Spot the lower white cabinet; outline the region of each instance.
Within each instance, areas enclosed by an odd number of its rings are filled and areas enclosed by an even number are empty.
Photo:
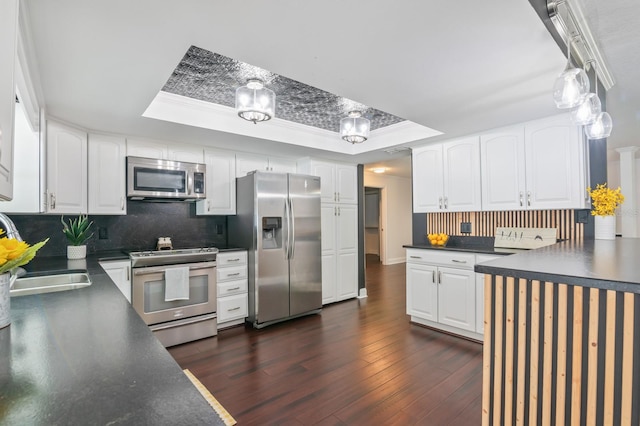
[[[129,260],[118,260],[116,261],[105,261],[99,262],[100,265],[107,274],[130,303],[131,303],[131,264]]]
[[[480,340],[483,337],[476,333],[476,278],[473,269],[475,262],[475,254],[463,252],[407,249],[406,281],[407,287],[407,314],[411,316],[411,321],[417,323],[434,327]]]
[[[231,251],[219,253],[216,260],[217,266],[216,270],[217,282],[217,325],[218,329],[224,328],[243,323],[248,314],[248,286],[247,251]]]
[[[476,274],[476,332],[480,334],[484,334],[484,282],[485,274],[477,273]],[[481,254],[476,254],[476,264],[486,262],[500,258],[502,256],[497,256]]]

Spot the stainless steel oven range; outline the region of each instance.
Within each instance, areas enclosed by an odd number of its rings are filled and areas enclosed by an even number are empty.
[[[163,345],[167,347],[207,337],[217,335],[216,260],[217,248],[186,249],[133,252],[129,254],[132,264],[132,305]]]

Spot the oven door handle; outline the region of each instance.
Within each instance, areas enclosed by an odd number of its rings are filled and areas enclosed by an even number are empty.
[[[167,269],[177,266],[182,266],[179,264],[177,265],[169,265],[147,268],[133,268],[133,275],[136,276],[152,274],[157,273],[163,273]],[[204,262],[201,264],[189,264],[189,270],[191,271],[195,270],[208,269],[215,267],[215,262]]]
[[[217,315],[215,314],[202,315],[197,317],[179,320],[171,321],[168,325],[167,323],[154,325],[150,325],[149,328],[153,331],[163,330],[196,323],[209,320],[216,318]]]

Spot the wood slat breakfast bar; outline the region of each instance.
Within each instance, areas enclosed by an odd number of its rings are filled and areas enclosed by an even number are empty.
[[[619,239],[612,241],[566,242],[477,265],[475,271],[485,273],[485,325],[483,367],[483,425],[527,424],[531,425],[602,424],[640,424],[640,239]]]

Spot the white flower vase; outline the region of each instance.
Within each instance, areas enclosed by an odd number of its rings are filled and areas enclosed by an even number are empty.
[[[600,240],[615,240],[616,234],[616,219],[614,215],[610,216],[594,216],[595,222],[594,238]]]
[[[0,329],[4,328],[10,324],[10,286],[11,282],[10,278],[10,274],[11,273],[7,272],[0,275]]]
[[[86,258],[86,245],[81,245],[79,246],[67,246],[67,258],[70,259],[82,259]]]

